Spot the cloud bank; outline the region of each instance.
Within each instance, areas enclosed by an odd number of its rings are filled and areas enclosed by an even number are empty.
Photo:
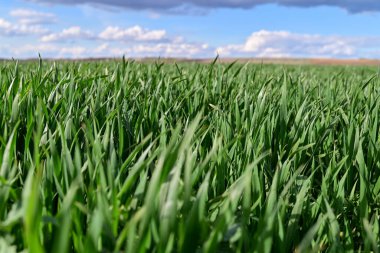
[[[3,55],[2,57],[28,58],[37,57],[39,52],[44,58],[76,58],[99,57],[120,57],[124,55],[128,57],[190,57],[212,56],[214,51],[206,44],[184,42],[182,43],[168,43],[146,44],[118,45],[106,43],[93,47],[77,45],[74,46],[70,45],[61,46],[53,43],[31,44],[27,44],[21,47],[16,48],[10,45],[0,46],[0,51]]]
[[[9,13],[12,21],[0,18],[0,37],[5,39],[0,48],[0,57],[12,57],[23,58],[34,57],[40,53],[45,57],[54,58],[110,57],[119,57],[123,55],[131,57],[173,57],[204,58],[215,57],[216,53],[223,57],[276,57],[329,58],[371,58],[380,57],[380,36],[345,36],[296,33],[289,31],[263,30],[255,31],[240,43],[232,44],[223,43],[210,45],[205,41],[189,41],[188,38],[170,34],[166,29],[151,29],[137,25],[128,27],[112,25],[92,30],[76,25],[59,30],[49,30],[46,25],[50,24],[56,17],[52,14],[25,9],[16,9]],[[18,42],[18,38],[12,38],[16,36],[22,36],[26,39]],[[242,0],[234,4],[245,2]],[[167,4],[171,0],[166,0]]]
[[[120,7],[129,9],[142,10],[170,11],[172,10],[179,9],[183,10],[183,6],[208,9],[223,8],[243,8],[245,9],[254,7],[265,4],[276,4],[281,6],[304,7],[329,6],[341,8],[353,13],[364,12],[376,12],[380,11],[380,1],[376,0],[206,0],[145,0],[67,0],[28,0],[26,1],[37,2],[52,4],[86,4],[105,5],[115,7]],[[186,8],[189,10],[192,8]]]
[[[349,57],[354,57],[361,45],[362,46],[366,46],[366,38],[354,38],[338,36],[326,36],[311,34],[303,34],[293,33],[286,31],[272,31],[262,30],[253,33],[248,37],[244,43],[240,44],[228,45],[217,48],[217,52],[222,56],[244,56],[267,57]]]
[[[66,29],[64,29],[60,32],[56,33],[51,33],[44,36],[41,39],[42,42],[63,42],[68,40],[73,41],[71,40],[91,39],[97,37],[90,31],[84,30],[80,27],[78,26],[74,26]]]
[[[46,34],[49,30],[38,25],[32,25],[16,23],[11,23],[11,22],[4,19],[0,18],[0,35],[11,36],[18,36],[33,35],[37,35]]]
[[[41,12],[29,9],[15,9],[10,12],[10,16],[15,17],[13,18],[17,19],[18,23],[24,25],[31,25],[50,24],[55,23],[57,22],[57,18],[54,14],[50,13]]]
[[[217,53],[222,57],[239,57],[272,58],[287,57],[310,58],[380,58],[380,36],[374,36],[370,37],[309,34],[294,33],[287,31],[276,31],[262,30],[254,32],[239,44],[212,45],[202,42],[192,42],[180,37],[171,38],[170,36],[143,36],[138,32],[131,35],[128,32],[127,41],[124,35],[119,37],[105,36],[112,28],[107,28],[99,33],[84,30],[79,27],[71,27],[58,33],[42,36],[39,43],[24,45],[20,47],[3,46],[1,52],[11,57],[34,57],[40,52],[44,57],[55,58],[110,57],[120,57],[124,55],[131,57],[169,57],[206,58],[215,57]],[[147,35],[156,30],[149,30],[141,27],[136,31],[145,31]],[[121,31],[135,30],[130,28],[117,28]],[[92,43],[87,43],[90,38]]]
[[[75,26],[64,29],[62,31],[48,34],[43,36],[40,40],[43,42],[63,42],[79,40],[92,40],[113,41],[130,43],[131,42],[168,42],[177,38],[170,38],[167,34],[166,30],[161,29],[159,30],[153,30],[147,29],[137,25],[130,27],[126,28],[122,28],[117,26],[108,26],[103,30],[99,34],[88,30],[85,30],[78,26]]]
[[[126,41],[124,40],[146,41],[161,41],[165,39],[166,37],[166,31],[164,30],[148,30],[136,25],[132,27],[124,29],[116,26],[109,26],[103,31],[99,34],[99,38],[105,40],[114,40],[116,41],[121,40]]]

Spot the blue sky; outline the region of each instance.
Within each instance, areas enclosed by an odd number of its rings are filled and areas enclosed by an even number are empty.
[[[211,0],[138,0],[10,0],[0,5],[0,57],[11,58],[25,58],[36,57],[38,53],[47,58],[118,57],[125,55],[131,57],[180,57],[197,58],[214,57],[217,53],[222,57],[304,57],[327,58],[380,58],[380,2],[372,0]]]

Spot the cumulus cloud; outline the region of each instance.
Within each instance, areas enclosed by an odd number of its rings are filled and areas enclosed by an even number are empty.
[[[39,52],[44,58],[76,58],[99,57],[120,57],[125,54],[128,57],[198,57],[213,56],[213,49],[206,44],[188,43],[182,42],[184,43],[162,43],[154,44],[150,43],[146,44],[137,44],[126,46],[106,43],[91,47],[79,45],[63,47],[53,43],[28,44],[17,47],[10,46],[4,47],[0,47],[0,52],[5,56],[19,58],[24,58],[37,57]]]
[[[66,29],[61,30],[63,31],[57,33],[53,33],[43,36],[41,39],[42,42],[56,42],[56,41],[60,42],[69,40],[88,39],[93,39],[97,37],[90,31],[84,30],[80,27],[78,26],[74,26]]]
[[[0,18],[0,35],[12,36],[33,35],[39,35],[44,34],[48,32],[48,30],[38,25],[17,24],[12,23],[4,19]]]
[[[104,5],[118,7],[122,7],[130,9],[143,9],[167,11],[167,10],[182,9],[189,6],[208,9],[215,8],[250,8],[264,4],[275,4],[285,6],[307,7],[324,6],[330,6],[342,8],[352,12],[365,12],[380,11],[380,2],[377,0],[301,0],[206,0],[159,0],[161,1],[153,0],[141,0],[137,1],[133,0],[27,0],[34,2],[41,2],[53,4],[89,4]],[[189,10],[190,8],[185,8]]]
[[[60,49],[58,54],[58,58],[63,58],[67,57],[80,58],[85,57],[88,50],[84,47],[80,46],[75,46],[71,47],[64,47]]]
[[[145,29],[139,26],[135,26],[128,28],[124,29],[116,26],[108,26],[105,30],[100,33],[98,37],[101,39],[106,40],[124,40],[147,41],[161,41],[165,39],[166,39],[166,31],[164,30],[151,30]]]
[[[352,37],[294,33],[287,31],[272,31],[262,30],[253,33],[243,42],[239,44],[223,45],[217,48],[204,43],[191,42],[179,37],[175,39],[167,41],[133,41],[130,43],[125,43],[121,40],[95,40],[90,43],[83,41],[78,41],[74,44],[61,44],[55,43],[55,40],[47,40],[39,43],[16,46],[2,47],[1,54],[20,58],[34,57],[41,53],[42,57],[53,58],[72,58],[95,57],[119,57],[123,55],[130,57],[180,57],[195,58],[214,57],[217,52],[222,57],[290,57],[315,58],[323,57],[338,58],[372,58],[380,56],[380,36],[366,37]],[[71,29],[77,34],[82,34],[76,29]]]
[[[188,43],[185,42],[181,43],[168,43],[146,44],[137,44],[125,47],[116,46],[112,46],[108,44],[103,44],[96,48],[93,52],[98,55],[104,56],[108,56],[119,57],[122,55],[126,55],[132,57],[199,57],[212,56],[212,50],[208,44],[192,43]]]
[[[359,48],[369,46],[369,41],[374,41],[363,38],[354,38],[338,36],[327,36],[308,34],[299,34],[286,31],[270,31],[263,30],[252,33],[243,44],[228,45],[217,48],[217,52],[222,56],[244,56],[267,57],[355,57]]]
[[[166,30],[151,30],[143,28],[139,26],[135,26],[127,28],[122,28],[115,26],[108,26],[102,31],[98,34],[87,30],[83,30],[80,26],[74,26],[66,29],[64,29],[60,32],[48,34],[42,37],[41,40],[43,42],[60,42],[78,40],[98,40],[107,41],[130,42],[167,42],[173,40],[178,40],[178,38],[168,38]]]
[[[17,19],[18,24],[29,25],[49,24],[57,22],[57,18],[54,14],[50,13],[41,12],[33,10],[27,9],[15,9],[10,12],[10,16],[11,16]]]
[[[61,47],[55,44],[49,43],[43,43],[41,44],[26,44],[22,46],[18,47],[8,46],[5,48],[3,48],[4,54],[13,57],[28,58],[37,57],[39,53],[43,57],[52,58],[79,58],[88,57],[88,55],[92,53],[91,51],[82,46]]]
[[[8,51],[8,54],[12,54],[12,57],[17,57],[19,56],[24,57],[28,57],[32,55],[37,57],[38,53],[47,53],[52,54],[56,53],[60,50],[59,49],[56,45],[50,44],[27,44],[17,47],[9,46],[5,49]]]

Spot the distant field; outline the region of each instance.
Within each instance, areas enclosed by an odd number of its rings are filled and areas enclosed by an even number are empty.
[[[345,59],[323,58],[304,58],[306,59],[298,58],[221,58],[218,62],[225,63],[231,63],[235,61],[241,63],[248,63],[246,62],[260,64],[268,64],[303,65],[325,65],[330,66],[328,65],[345,66],[380,66],[380,60],[374,59]],[[200,62],[212,63],[213,59],[207,59],[205,60],[197,60]]]
[[[345,59],[323,58],[218,58],[217,61],[219,63],[231,63],[236,62],[242,64],[248,63],[259,64],[270,64],[293,65],[300,65],[343,66],[380,66],[380,60],[376,59]],[[215,60],[208,58],[204,59],[184,58],[137,58],[135,59],[129,59],[137,62],[150,63],[160,62],[169,63],[203,63],[207,64],[211,63]],[[85,58],[81,59],[50,59],[51,62],[57,61],[66,62],[84,62],[113,61],[121,59],[109,58]],[[22,61],[26,62],[30,61],[33,62],[39,59],[27,59]],[[4,59],[2,61],[10,61]]]
[[[379,133],[380,101],[380,80],[377,66],[328,66],[222,63],[155,63],[107,60],[87,62],[3,62],[0,71],[0,252],[17,252],[26,249],[30,252],[326,252],[377,251],[380,245],[379,233],[380,191],[380,142]],[[337,63],[314,60],[319,64]]]

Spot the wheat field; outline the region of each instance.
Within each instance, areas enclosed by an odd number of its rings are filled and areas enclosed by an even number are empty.
[[[374,67],[319,66],[227,63],[188,63],[137,62],[126,60],[80,62],[40,61],[36,62],[3,62],[0,72],[0,252],[10,252],[154,252],[338,252],[377,251],[380,244],[379,234],[380,150],[379,125],[380,107],[380,82],[378,69]]]

